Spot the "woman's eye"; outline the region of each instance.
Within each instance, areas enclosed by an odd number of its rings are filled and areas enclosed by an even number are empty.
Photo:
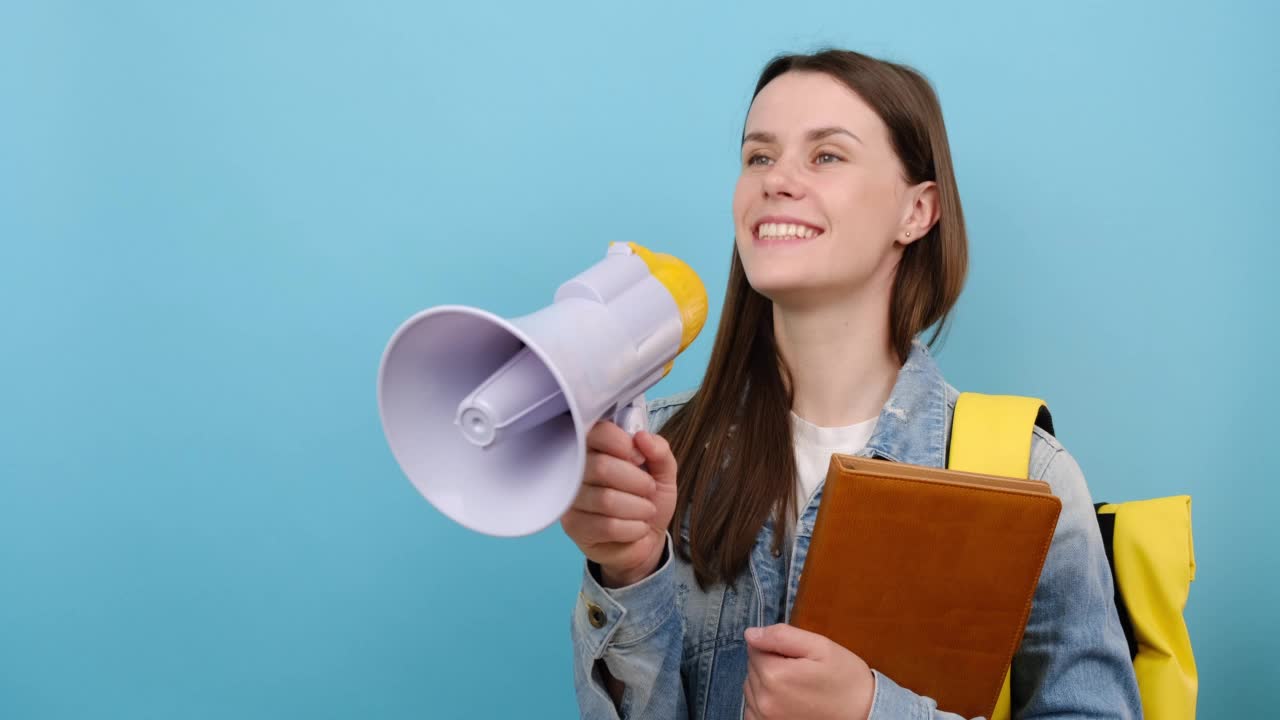
[[[842,160],[840,157],[831,153],[820,153],[815,157],[815,161],[819,164],[828,164],[832,162],[836,162]]]
[[[771,161],[767,156],[760,154],[751,154],[746,161],[746,165],[750,166],[757,165],[764,165]]]

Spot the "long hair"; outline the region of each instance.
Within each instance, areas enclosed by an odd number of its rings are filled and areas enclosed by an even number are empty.
[[[669,441],[679,467],[678,493],[671,529],[679,557],[692,564],[699,586],[731,581],[742,573],[760,530],[772,512],[775,528],[783,529],[794,508],[795,465],[789,416],[792,402],[790,377],[775,342],[771,301],[751,288],[735,246],[721,317],[703,382],[690,401],[666,422],[659,433]],[[906,246],[896,272],[890,306],[890,340],[900,362],[905,362],[915,337],[934,326],[929,345],[935,344],[963,287],[967,264],[967,238],[940,105],[931,84],[916,70],[849,51],[830,49],[811,54],[778,56],[768,63],[759,77],[752,99],[771,81],[788,71],[823,72],[846,85],[871,107],[886,125],[908,183],[936,182],[941,217],[925,236]],[[774,551],[781,551],[785,532],[774,533]],[[681,540],[680,524],[688,518],[689,542]]]

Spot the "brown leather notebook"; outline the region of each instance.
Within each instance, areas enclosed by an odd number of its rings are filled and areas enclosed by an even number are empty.
[[[869,665],[915,693],[935,699],[939,709],[969,717],[991,715],[1015,651],[1022,637],[1039,577],[1062,506],[1044,482],[943,470],[833,454],[810,546],[801,576],[790,624],[826,636],[862,657]]]

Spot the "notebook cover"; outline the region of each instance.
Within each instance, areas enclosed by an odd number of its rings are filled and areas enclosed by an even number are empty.
[[[826,636],[862,657],[869,665],[915,693],[935,699],[939,709],[969,717],[990,716],[1023,631],[1062,505],[1045,483],[916,466],[834,454],[799,585],[790,624]]]

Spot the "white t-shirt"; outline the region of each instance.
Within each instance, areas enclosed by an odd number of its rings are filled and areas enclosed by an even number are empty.
[[[878,417],[843,427],[823,427],[812,424],[791,412],[797,473],[796,494],[796,509],[791,520],[795,525],[807,502],[819,484],[827,476],[831,455],[836,453],[853,455],[865,448],[876,427]]]

